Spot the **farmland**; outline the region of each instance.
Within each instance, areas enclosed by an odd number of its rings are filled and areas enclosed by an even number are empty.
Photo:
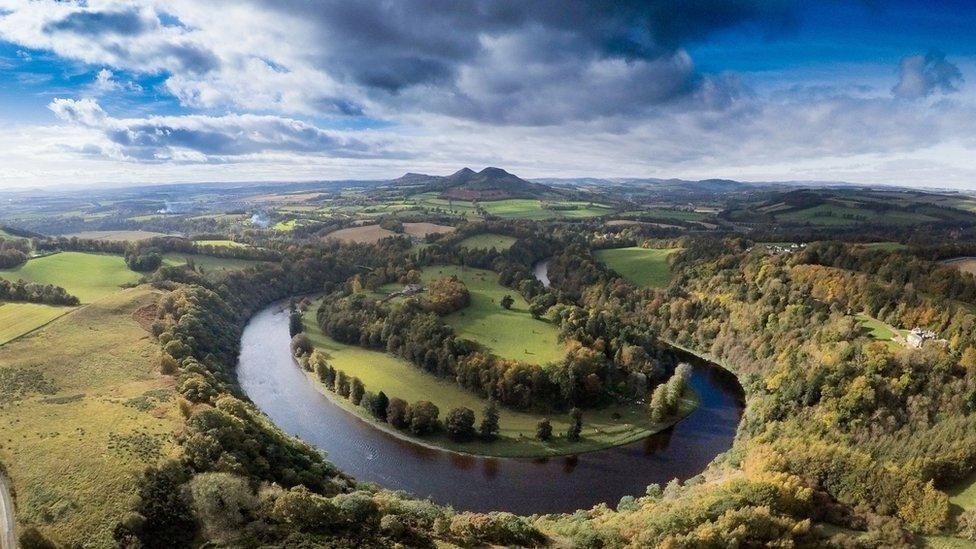
[[[196,246],[209,246],[218,247],[241,248],[245,248],[249,245],[230,240],[223,239],[225,240],[198,240],[194,241]]]
[[[619,404],[586,411],[581,443],[569,443],[561,436],[546,443],[534,439],[538,422],[544,418],[550,418],[555,433],[562,433],[569,427],[569,421],[565,414],[543,414],[514,411],[501,407],[499,440],[491,443],[476,441],[457,443],[442,434],[424,438],[423,442],[462,452],[505,457],[541,456],[585,452],[635,441],[654,433],[674,422],[673,420],[658,424],[651,422],[645,407],[633,404]],[[439,378],[416,367],[399,358],[380,352],[340,343],[322,334],[315,321],[315,307],[314,303],[304,314],[305,329],[315,347],[326,354],[331,365],[351,376],[358,377],[369,391],[385,393],[408,401],[430,400],[444,413],[453,408],[466,407],[474,410],[479,421],[487,402],[477,395],[460,387],[452,381]],[[695,401],[691,397],[682,404],[682,416],[694,409]],[[341,405],[365,418],[362,409],[351,406],[346,400],[336,399]],[[328,394],[327,390],[319,384],[320,389]]]
[[[23,265],[13,269],[0,270],[0,277],[10,280],[24,279],[31,282],[59,285],[65,288],[69,293],[78,297],[82,303],[89,303],[118,291],[122,285],[137,283],[142,276],[130,270],[121,256],[116,255],[73,252],[62,252],[32,259]]]
[[[172,381],[157,374],[155,360],[156,344],[133,318],[134,311],[154,303],[159,293],[143,288],[135,288],[118,292],[58,319],[31,335],[0,347],[0,458],[16,490],[18,524],[32,525],[61,545],[112,546],[111,531],[135,494],[135,477],[149,464],[173,452],[172,434],[178,423]]]
[[[196,267],[202,268],[205,272],[214,271],[228,271],[245,269],[259,263],[258,261],[244,259],[228,258],[222,258],[199,254],[168,253],[163,255],[163,264],[169,266],[177,266],[186,264],[191,261]]]
[[[107,231],[88,231],[75,233],[64,235],[66,237],[75,237],[81,239],[85,239],[115,241],[138,241],[156,237],[169,236],[163,233],[139,230],[125,231],[127,230],[111,230]]]
[[[71,311],[73,307],[58,307],[44,304],[26,303],[6,303],[0,302],[0,346],[14,339],[30,332]]]
[[[494,249],[497,251],[504,251],[509,249],[517,240],[513,237],[492,233],[482,233],[470,236],[458,242],[458,247],[470,249]]]
[[[349,243],[374,243],[384,238],[397,235],[397,234],[378,225],[363,225],[365,226],[353,227],[339,230],[328,234],[325,238],[337,240]]]
[[[599,250],[594,253],[595,258],[609,267],[634,284],[659,288],[667,286],[671,278],[671,271],[668,262],[668,257],[678,249],[658,249],[634,247]]]

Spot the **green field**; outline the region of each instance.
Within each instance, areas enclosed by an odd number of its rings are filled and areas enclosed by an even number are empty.
[[[137,241],[157,237],[170,236],[164,233],[136,230],[128,231],[126,230],[110,231],[88,231],[63,235],[68,238],[72,237],[76,237],[80,239],[104,240],[111,241]]]
[[[594,257],[599,261],[605,264],[631,283],[643,286],[662,288],[667,286],[671,279],[671,273],[667,258],[680,249],[660,249],[633,247],[599,250],[594,253]]]
[[[209,246],[220,247],[241,248],[245,248],[249,245],[230,240],[197,240],[193,242],[197,246]]]
[[[277,223],[271,227],[273,230],[285,232],[289,232],[293,230],[296,226],[297,220],[295,219],[285,221],[281,221]]]
[[[57,307],[48,305],[31,303],[6,303],[0,302],[0,346],[14,339],[30,332],[71,311],[74,307]]]
[[[243,259],[227,258],[221,258],[199,254],[169,253],[164,255],[164,265],[171,266],[185,265],[188,261],[192,261],[197,267],[202,268],[206,271],[224,271],[241,270],[256,265],[259,261]]]
[[[650,218],[692,222],[704,220],[714,217],[705,213],[686,210],[673,209],[669,208],[652,207],[646,209],[623,212],[620,216],[642,216]]]
[[[121,256],[116,255],[73,252],[63,252],[33,259],[14,269],[0,270],[0,277],[10,280],[24,279],[31,282],[59,285],[65,288],[69,293],[78,297],[82,303],[89,303],[98,299],[119,291],[121,285],[136,283],[142,276],[130,270]]]
[[[445,321],[453,327],[459,336],[476,341],[500,357],[538,364],[544,364],[562,359],[565,354],[564,346],[559,342],[557,329],[546,321],[534,319],[528,311],[528,304],[519,293],[497,283],[497,274],[491,271],[453,266],[426,267],[422,272],[422,278],[425,284],[437,278],[456,276],[464,282],[471,295],[471,303],[468,307],[444,317]],[[510,311],[500,307],[500,301],[504,295],[511,295],[516,301]]]
[[[135,311],[154,304],[160,292],[141,287],[117,292],[54,321],[29,336],[0,346],[0,456],[16,496],[16,519],[20,530],[31,524],[61,547],[113,547],[112,531],[134,496],[138,477],[146,466],[175,453],[174,434],[182,422],[176,407],[174,380],[159,375],[156,366],[157,345],[134,317]]]
[[[516,219],[547,220],[559,218],[575,219],[607,215],[616,211],[611,207],[603,204],[581,201],[569,201],[549,202],[537,199],[504,199],[478,202],[477,206],[483,209],[487,214],[506,219]],[[424,193],[413,197],[413,201],[419,206],[465,217],[479,217],[476,205],[473,201],[440,198],[434,193]],[[573,206],[577,209],[551,209],[546,207],[547,203],[558,206]]]
[[[814,225],[839,226],[863,223],[879,223],[895,225],[908,225],[936,221],[936,218],[923,214],[901,211],[890,211],[879,213],[870,209],[847,205],[828,203],[800,210],[776,214],[776,219],[781,222],[798,223],[809,223]]]
[[[674,423],[653,424],[644,406],[624,404],[584,412],[583,439],[578,443],[569,443],[557,436],[547,444],[533,439],[537,423],[545,417],[550,417],[556,435],[564,433],[569,425],[565,414],[547,415],[500,409],[500,439],[492,443],[477,441],[457,444],[443,435],[419,439],[424,442],[458,451],[486,455],[512,457],[524,457],[586,452],[635,441],[650,435]],[[399,358],[380,352],[340,343],[322,334],[315,321],[316,303],[304,315],[306,333],[318,349],[326,353],[329,361],[334,367],[360,379],[368,390],[375,393],[381,391],[392,397],[398,397],[410,402],[429,400],[439,407],[442,417],[452,408],[464,406],[474,410],[479,422],[486,403],[484,399],[460,387],[451,381],[439,378],[416,367]],[[365,417],[362,410],[341,398],[335,398],[345,407]],[[682,415],[691,411],[696,403],[693,398],[685,402]],[[613,414],[620,414],[615,420]],[[386,426],[374,421],[380,427]]]
[[[866,330],[868,335],[873,338],[880,341],[893,341],[896,336],[904,337],[907,333],[907,330],[898,329],[868,315],[862,313],[855,315],[862,328]]]
[[[492,233],[482,233],[467,237],[458,243],[458,247],[470,249],[490,249],[494,248],[497,251],[504,251],[509,249],[515,243],[517,239],[509,236]]]

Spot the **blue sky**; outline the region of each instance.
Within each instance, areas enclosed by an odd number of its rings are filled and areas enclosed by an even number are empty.
[[[0,188],[62,185],[393,177],[405,171],[450,172],[461,166],[500,165],[527,177],[723,177],[752,180],[845,180],[869,183],[976,189],[972,130],[976,117],[976,6],[972,2],[717,0],[523,3],[508,0],[308,2],[298,0],[231,2],[89,0],[85,2],[0,0],[0,164]]]

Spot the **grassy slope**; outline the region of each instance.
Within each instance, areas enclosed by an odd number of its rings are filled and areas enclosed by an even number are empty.
[[[656,287],[666,287],[670,281],[671,274],[667,259],[669,255],[679,250],[676,249],[648,249],[636,247],[600,250],[594,253],[595,258],[609,267],[631,282],[638,285]]]
[[[455,275],[464,282],[471,294],[471,305],[444,318],[460,336],[477,341],[499,356],[531,363],[543,364],[561,359],[564,355],[564,347],[558,340],[558,333],[555,327],[544,321],[534,319],[528,311],[528,304],[518,293],[497,283],[497,274],[491,271],[453,266],[427,267],[421,272],[424,282]],[[511,295],[516,302],[510,310],[503,309],[499,303],[504,295]]]
[[[73,307],[57,307],[43,304],[25,303],[0,303],[0,346],[14,339],[32,331],[71,311]]]
[[[192,260],[196,266],[201,267],[206,271],[231,270],[241,270],[259,263],[258,261],[242,259],[228,258],[220,258],[206,255],[194,254],[169,253],[164,255],[164,265],[175,266],[186,264],[188,260]]]
[[[249,245],[230,240],[197,240],[194,245],[201,246],[213,246],[222,247],[241,248],[245,248]]]
[[[131,318],[134,310],[155,302],[158,293],[143,287],[125,290],[68,314],[29,336],[0,347],[0,370],[8,380],[13,374],[38,373],[54,387],[51,395],[29,390],[25,396],[16,394],[9,383],[0,383],[0,459],[6,467],[16,493],[16,512],[19,525],[34,524],[59,544],[85,544],[92,547],[111,546],[111,529],[127,507],[127,500],[134,495],[134,479],[147,464],[172,451],[171,435],[179,424],[171,380],[162,378],[156,371],[154,358],[156,347],[145,330]],[[145,411],[125,402],[143,396],[147,393],[158,396]],[[27,387],[35,389],[42,387],[34,380]]]
[[[493,248],[499,251],[508,250],[515,243],[517,239],[509,236],[492,233],[481,233],[463,239],[457,246],[470,249],[489,249]]]
[[[22,279],[43,284],[55,284],[63,287],[71,294],[76,296],[84,303],[89,303],[100,298],[119,291],[120,285],[138,282],[140,275],[130,270],[121,256],[104,254],[94,254],[74,252],[62,252],[56,254],[33,259],[21,266],[13,269],[0,270],[0,277],[10,280]]]
[[[644,406],[635,405],[617,405],[598,410],[587,410],[584,414],[583,441],[573,444],[557,436],[564,434],[569,425],[565,413],[551,416],[500,409],[500,439],[492,443],[476,441],[461,443],[451,442],[446,436],[426,437],[420,441],[457,451],[486,455],[513,457],[531,457],[585,452],[636,441],[671,425],[674,421],[661,424],[652,424]],[[315,305],[305,313],[305,328],[316,347],[328,354],[332,365],[352,376],[360,378],[367,389],[375,393],[382,390],[390,397],[395,396],[411,402],[429,400],[439,407],[442,419],[451,408],[464,406],[474,410],[479,422],[486,402],[483,398],[461,388],[449,380],[441,379],[418,368],[399,358],[380,352],[342,344],[322,334],[315,322]],[[557,438],[547,443],[543,443],[534,439],[536,424],[545,417],[550,417]],[[682,416],[694,409],[694,398],[686,402]],[[363,411],[338,398],[349,409],[363,416]],[[615,413],[621,414],[617,420],[610,417]]]

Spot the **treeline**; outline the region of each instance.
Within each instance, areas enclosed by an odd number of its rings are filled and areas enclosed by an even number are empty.
[[[0,269],[9,269],[24,264],[28,259],[31,250],[29,241],[22,239],[6,239],[0,236]]]
[[[63,287],[47,284],[40,284],[26,281],[21,279],[14,282],[0,278],[0,301],[11,301],[35,303],[62,306],[75,306],[80,304],[79,299],[66,291]]]

